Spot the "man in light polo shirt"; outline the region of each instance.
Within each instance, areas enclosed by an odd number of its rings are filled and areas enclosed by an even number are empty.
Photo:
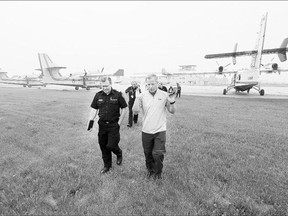
[[[166,109],[173,114],[175,113],[175,94],[170,95],[166,92],[162,91],[158,89],[158,79],[155,74],[151,74],[146,77],[146,81],[147,91],[142,92],[136,99],[133,108],[133,112],[137,112],[142,111],[143,120],[142,135],[142,142],[146,163],[146,167],[148,171],[148,177],[149,179],[153,174],[155,179],[160,179],[163,167],[164,154],[166,151],[165,147],[166,137]]]

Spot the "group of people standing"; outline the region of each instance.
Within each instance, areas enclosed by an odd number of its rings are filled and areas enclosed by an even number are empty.
[[[102,77],[101,80],[102,90],[97,93],[96,94],[91,104],[91,109],[88,124],[92,122],[97,121],[99,127],[98,132],[98,141],[102,154],[104,165],[100,172],[103,174],[108,172],[112,166],[112,151],[117,157],[116,164],[121,166],[123,158],[123,151],[119,148],[120,134],[119,129],[128,107],[129,109],[128,127],[132,127],[132,122],[137,123],[138,119],[138,113],[142,111],[142,143],[145,159],[145,163],[147,170],[147,176],[149,179],[152,175],[156,179],[161,179],[161,176],[163,168],[164,154],[166,153],[165,145],[166,141],[166,110],[173,114],[176,112],[175,101],[176,94],[168,94],[164,91],[159,89],[158,82],[158,77],[154,74],[150,74],[145,78],[147,90],[142,92],[140,88],[136,82],[132,82],[130,87],[125,90],[129,97],[128,106],[124,98],[125,96],[120,92],[112,88],[111,77]],[[87,128],[91,131],[90,127]]]

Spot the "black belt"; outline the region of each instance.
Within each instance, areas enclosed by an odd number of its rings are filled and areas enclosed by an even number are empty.
[[[109,121],[105,121],[100,119],[100,122],[107,124],[119,122],[117,120]]]

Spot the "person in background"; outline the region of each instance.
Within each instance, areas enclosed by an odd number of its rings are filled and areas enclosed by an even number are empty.
[[[173,87],[171,85],[168,90],[168,93],[172,93],[173,91]]]
[[[102,90],[97,92],[91,104],[91,109],[88,124],[92,121],[94,121],[97,117],[99,129],[98,132],[98,140],[102,154],[102,158],[104,163],[104,168],[99,172],[102,174],[108,172],[112,166],[112,151],[117,157],[117,165],[121,165],[123,157],[123,153],[119,146],[120,138],[120,134],[119,130],[127,109],[127,104],[121,92],[119,92],[111,87],[112,81],[110,77],[105,76],[100,79]],[[89,131],[89,125],[88,128]]]
[[[140,87],[136,81],[132,81],[131,84],[132,85],[128,87],[125,92],[128,95],[129,99],[128,103],[129,111],[128,124],[127,126],[132,128],[133,122],[136,123],[138,122],[138,113],[133,115],[132,107],[133,107],[137,92],[139,95],[141,92],[141,91]]]
[[[163,167],[164,155],[166,152],[165,146],[166,140],[166,108],[170,113],[174,114],[176,110],[175,103],[175,94],[170,95],[165,92],[158,89],[158,79],[156,74],[151,74],[146,77],[146,83],[149,90],[140,94],[136,99],[132,110],[137,112],[142,111],[143,116],[142,137],[142,143],[144,151],[145,159],[146,163],[146,167],[148,171],[147,177],[149,178],[153,175],[155,179],[161,179],[161,175]]]
[[[180,99],[181,95],[181,87],[179,83],[176,83],[177,85],[176,97],[179,97]]]
[[[166,86],[164,86],[162,82],[159,82],[159,84],[158,88],[163,91],[167,92],[167,90]]]

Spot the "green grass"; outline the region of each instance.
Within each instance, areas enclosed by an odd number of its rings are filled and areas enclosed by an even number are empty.
[[[124,153],[124,160],[122,166],[117,167],[114,154],[112,170],[106,175],[99,174],[103,164],[96,131],[87,132],[86,128],[90,107],[95,91],[63,91],[39,89],[13,88],[0,88],[0,170],[1,174],[0,187],[0,215],[7,215],[287,215],[288,207],[288,176],[287,117],[288,99],[243,98],[183,96],[177,100],[177,114],[168,116],[166,154],[164,161],[163,179],[159,181],[149,180],[145,177],[146,172],[141,140],[141,123],[130,128],[126,128],[128,114],[121,126],[121,138],[120,145]]]

